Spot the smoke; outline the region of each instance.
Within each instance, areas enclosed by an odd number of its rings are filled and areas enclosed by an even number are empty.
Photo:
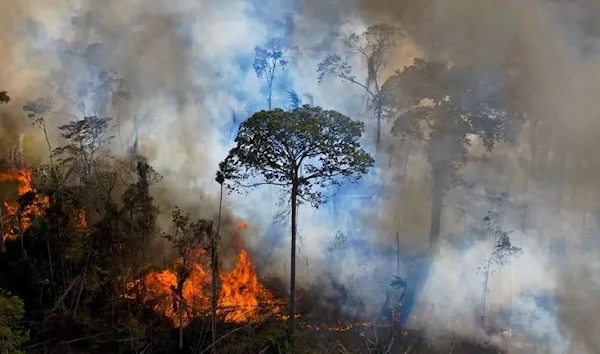
[[[596,1],[482,1],[468,0],[446,1],[376,1],[361,1],[359,11],[367,23],[394,22],[407,31],[429,59],[450,62],[459,67],[469,68],[470,82],[482,84],[478,89],[479,101],[493,81],[485,82],[484,78],[497,77],[510,87],[527,112],[529,122],[515,147],[502,146],[493,154],[482,157],[475,146],[471,151],[474,157],[462,174],[467,185],[454,190],[444,198],[443,232],[449,243],[470,238],[470,244],[460,249],[447,244],[435,261],[435,269],[421,300],[438,305],[436,316],[446,316],[449,323],[476,324],[481,309],[468,310],[466,304],[481,303],[482,277],[474,271],[485,262],[491,251],[491,241],[478,239],[471,230],[490,208],[497,206],[498,200],[507,200],[508,205],[503,212],[503,227],[517,231],[510,236],[525,254],[494,276],[496,285],[489,295],[498,306],[512,309],[513,341],[517,341],[518,332],[524,330],[539,339],[550,339],[550,352],[598,352],[598,342],[593,338],[599,329],[597,321],[583,313],[598,308],[599,287],[593,279],[598,278],[597,257],[596,205],[599,165],[590,155],[597,147],[600,83],[599,26],[595,20],[600,14],[600,7]],[[429,173],[422,148],[417,146],[409,159],[408,178],[403,178],[402,165],[407,150],[401,150],[393,157],[397,160],[395,175],[405,183],[392,183],[391,196],[380,210],[377,221],[384,243],[394,245],[393,235],[399,227],[403,235],[404,247],[413,248],[427,243],[428,217],[427,187],[421,188]],[[516,313],[533,313],[531,321]],[[473,318],[456,321],[461,314]],[[476,333],[472,327],[467,332]]]
[[[262,45],[273,37],[283,37],[290,43],[290,65],[276,73],[274,92],[274,106],[288,106],[287,90],[311,94],[315,104],[339,110],[356,117],[363,109],[362,94],[338,82],[318,86],[316,77],[317,62],[336,39],[340,30],[351,31],[358,21],[338,3],[231,0],[217,2],[180,0],[168,3],[157,1],[142,2],[109,0],[101,3],[89,0],[73,0],[52,4],[38,0],[10,1],[0,3],[1,20],[0,43],[3,54],[0,60],[0,87],[11,95],[12,103],[1,106],[0,136],[3,142],[18,142],[21,134],[31,141],[30,148],[39,160],[48,156],[39,132],[32,129],[22,108],[25,102],[40,97],[52,99],[53,108],[46,118],[53,147],[62,143],[56,128],[75,117],[95,115],[112,117],[117,129],[113,149],[116,154],[125,154],[135,142],[141,152],[164,178],[154,192],[163,212],[163,224],[167,225],[170,211],[177,205],[194,214],[205,216],[216,216],[219,187],[214,180],[217,165],[229,149],[238,124],[251,112],[265,108],[264,82],[257,78],[252,67],[255,46]],[[263,243],[264,225],[269,225],[280,207],[272,202],[279,198],[281,191],[265,188],[243,196],[225,195],[225,214],[237,214],[256,228],[245,232],[247,246],[258,248]],[[323,245],[334,233],[335,228],[325,214],[303,207],[301,213],[302,253],[310,256],[312,267],[318,264]],[[276,239],[281,241],[268,263],[282,275],[287,263],[287,231],[276,227]]]
[[[496,85],[508,85],[528,113],[529,122],[516,146],[504,145],[484,157],[476,143],[472,150],[473,159],[463,171],[465,185],[450,192],[444,199],[443,237],[448,241],[437,258],[431,278],[421,298],[421,310],[435,304],[436,321],[428,321],[427,328],[434,333],[453,323],[452,330],[471,336],[483,335],[477,325],[481,309],[464,304],[479,304],[483,295],[481,267],[490,255],[492,244],[474,232],[487,210],[497,206],[498,195],[510,197],[502,211],[502,227],[516,231],[510,236],[524,254],[493,275],[488,312],[511,308],[510,323],[515,336],[553,337],[554,351],[598,352],[598,344],[593,340],[599,324],[582,315],[597,307],[598,284],[590,280],[597,276],[597,236],[588,234],[596,219],[595,201],[600,169],[594,155],[597,140],[600,90],[598,42],[600,5],[592,0],[566,1],[388,0],[316,1],[191,0],[163,1],[71,0],[51,3],[40,0],[11,0],[0,2],[0,89],[8,91],[14,101],[0,107],[0,140],[17,144],[21,133],[41,158],[46,153],[38,132],[32,131],[21,108],[27,99],[52,97],[56,114],[48,117],[51,128],[68,121],[71,115],[111,115],[119,128],[113,151],[122,155],[133,143],[137,126],[140,151],[165,178],[155,193],[166,215],[177,204],[199,215],[215,215],[219,189],[214,180],[215,168],[231,146],[236,127],[250,112],[267,107],[263,83],[252,71],[254,48],[273,37],[283,37],[290,43],[290,65],[276,73],[274,106],[288,106],[287,90],[312,94],[314,103],[361,119],[366,117],[364,96],[359,88],[337,81],[317,85],[316,65],[344,34],[362,30],[373,23],[386,22],[399,26],[409,36],[387,66],[387,76],[419,57],[449,62],[469,70],[464,85],[478,88],[461,99],[482,103]],[[397,236],[406,255],[423,250],[428,245],[430,169],[423,143],[400,147],[385,127],[383,141],[387,153],[378,156],[380,169],[356,187],[341,189],[330,207],[316,210],[304,206],[300,210],[300,281],[307,286],[332,265],[336,279],[373,307],[385,298],[386,276],[395,273]],[[255,249],[265,270],[286,278],[289,267],[287,224],[273,221],[281,191],[264,187],[247,195],[226,195],[226,212],[244,217],[251,226],[242,236],[248,246]],[[131,97],[110,95],[100,73],[114,70]],[[53,145],[61,142],[54,129],[50,129]],[[348,241],[335,243],[338,229]],[[95,92],[80,91],[91,84]],[[409,264],[402,261],[400,274]],[[118,102],[103,110],[116,97]],[[359,76],[366,69],[357,66]]]

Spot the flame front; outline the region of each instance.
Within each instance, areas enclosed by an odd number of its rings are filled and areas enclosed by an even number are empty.
[[[210,267],[202,265],[208,263],[201,261],[208,258],[203,250],[198,250],[195,257],[197,261],[193,264],[189,278],[184,282],[182,294],[184,299],[178,299],[176,290],[178,281],[176,269],[183,264],[181,259],[176,260],[173,266],[168,269],[149,273],[142,280],[142,284],[145,288],[146,300],[156,302],[154,309],[170,318],[178,325],[186,325],[194,316],[204,316],[209,314],[211,302],[210,287],[211,280]],[[283,304],[260,282],[249,254],[241,246],[235,263],[231,271],[221,271],[219,275],[220,280],[217,307],[217,315],[225,321],[239,323],[259,320],[267,316],[277,315],[283,312]],[[246,228],[246,222],[239,222],[237,228]],[[177,306],[183,302],[184,309]],[[128,287],[133,290],[133,283]]]
[[[2,215],[4,220],[6,217],[14,219],[13,225],[4,222],[5,229],[1,230],[4,240],[8,239],[12,240],[18,237],[19,233],[25,232],[31,225],[32,219],[37,216],[42,215],[43,211],[49,204],[49,198],[46,196],[41,197],[37,195],[32,182],[32,174],[30,170],[24,170],[5,172],[0,172],[0,182],[4,182],[11,181],[16,183],[17,193],[18,199],[29,193],[33,193],[34,199],[30,204],[29,202],[19,215],[19,201],[11,202],[5,199],[3,202],[7,215]],[[15,227],[20,229],[15,230]],[[18,221],[20,218],[20,225]]]

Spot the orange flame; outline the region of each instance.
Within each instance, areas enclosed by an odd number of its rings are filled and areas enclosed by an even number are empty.
[[[173,266],[166,270],[151,272],[142,279],[142,284],[145,288],[147,296],[146,300],[158,299],[158,304],[153,308],[157,311],[172,319],[177,325],[184,326],[195,316],[207,315],[210,311],[211,297],[210,287],[211,279],[210,269],[203,260],[208,258],[204,250],[199,250],[196,254],[196,261],[192,267],[189,278],[185,281],[182,291],[183,299],[177,299],[176,289],[178,280],[176,271],[177,267],[182,265],[182,260],[178,259]],[[240,252],[231,271],[220,272],[220,290],[218,296],[217,315],[226,321],[238,323],[259,320],[265,315],[279,314],[284,307],[265,286],[261,284],[250,256],[239,241]],[[245,229],[247,225],[243,220],[237,223],[238,229]],[[180,312],[176,304],[184,302],[185,311]],[[271,311],[260,310],[266,306],[273,307]],[[134,284],[128,284],[129,290],[133,289]]]
[[[28,169],[8,172],[0,172],[0,182],[15,182],[17,191],[17,199],[29,193],[33,193],[35,197],[33,201],[26,206],[19,216],[19,201],[14,201],[4,200],[3,202],[6,212],[3,216],[3,221],[7,220],[12,221],[3,223],[5,230],[0,230],[5,240],[13,240],[17,238],[19,234],[27,231],[30,227],[34,218],[43,215],[45,209],[49,207],[49,196],[39,196],[33,185],[32,171]],[[78,226],[87,231],[87,211],[83,208],[77,211],[76,217]],[[18,221],[20,216],[20,226]]]
[[[3,215],[3,217],[10,216],[15,217],[20,216],[20,225],[17,224],[21,233],[26,231],[30,227],[33,218],[42,214],[43,210],[48,206],[49,200],[47,196],[41,197],[36,195],[35,200],[31,203],[18,215],[19,209],[19,204],[17,201],[11,202],[7,200],[4,200],[4,205],[8,215]],[[17,191],[17,195],[19,198],[30,192],[36,192],[33,186],[31,170],[23,170],[8,172],[0,172],[0,182],[4,182],[11,181],[16,182]],[[12,226],[7,223],[4,223],[6,230],[1,230],[3,236],[5,240],[9,239],[14,240],[18,235],[19,231],[14,231]]]

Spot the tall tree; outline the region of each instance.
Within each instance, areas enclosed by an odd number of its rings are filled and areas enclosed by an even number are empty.
[[[43,133],[46,142],[51,166],[53,165],[52,147],[51,146],[47,128],[45,115],[51,113],[52,105],[52,101],[47,98],[39,98],[28,102],[23,106],[23,110],[26,112],[32,123],[33,127],[39,130]]]
[[[288,63],[286,56],[288,50],[284,38],[272,38],[266,42],[264,46],[255,46],[255,58],[253,64],[255,72],[258,78],[264,78],[266,82],[268,91],[268,109],[272,110],[272,93],[274,80],[277,68],[283,69]]]
[[[468,90],[463,81],[467,75],[461,70],[450,67],[444,63],[433,63],[417,58],[413,64],[388,79],[382,87],[380,98],[386,118],[392,119],[394,123],[392,133],[402,139],[409,138],[424,141],[427,145],[427,157],[431,168],[430,237],[429,251],[417,271],[408,282],[407,292],[404,303],[403,312],[408,312],[413,304],[415,292],[419,290],[426,280],[432,259],[439,249],[443,197],[449,189],[454,188],[460,181],[460,169],[468,162],[468,150],[472,136],[478,136],[487,150],[491,151],[498,142],[516,138],[522,117],[519,111],[504,108],[506,92],[501,88],[487,97],[484,102],[476,102],[466,94]]]
[[[93,171],[96,158],[101,153],[107,148],[114,137],[111,133],[111,118],[103,118],[95,116],[89,116],[79,120],[75,120],[59,127],[61,134],[69,143],[53,150],[53,155],[63,157],[62,162],[70,165],[74,167],[83,181],[88,181]]]
[[[366,67],[366,78],[362,80],[358,79],[350,62],[350,57],[344,57],[339,54],[331,54],[318,64],[318,79],[320,83],[327,79],[335,77],[354,84],[362,88],[367,93],[370,109],[374,112],[377,124],[376,137],[376,145],[379,149],[381,138],[382,105],[379,99],[381,90],[382,76],[383,72],[386,67],[388,57],[391,50],[399,45],[404,35],[397,27],[386,24],[378,24],[369,27],[361,34],[352,33],[341,42],[350,56],[359,56]]]
[[[219,262],[218,257],[220,237],[220,230],[222,214],[223,189],[223,185],[225,181],[223,175],[218,170],[215,180],[220,186],[219,208],[218,213],[216,229],[214,235],[212,233],[210,251],[211,249],[211,269],[212,273],[211,282],[211,321],[212,343],[213,347],[212,352],[216,354],[216,349],[215,345],[217,340],[217,330],[216,332],[217,314],[218,279],[219,271],[218,273]]]
[[[127,222],[122,223],[125,225],[127,234],[125,249],[134,253],[127,257],[131,263],[133,269],[133,273],[136,275],[144,264],[148,262],[146,251],[154,235],[158,234],[158,226],[156,221],[159,211],[150,192],[150,187],[162,180],[162,176],[155,171],[148,163],[146,159],[142,157],[137,157],[137,163],[135,169],[135,182],[131,183],[124,192],[122,196],[123,206],[121,210],[122,214],[127,216]]]
[[[241,125],[235,141],[236,145],[220,165],[220,171],[225,180],[234,183],[228,183],[227,187],[234,190],[241,188],[268,185],[280,186],[289,190],[291,194],[291,249],[289,323],[289,334],[293,340],[296,313],[295,290],[296,264],[297,208],[300,201],[310,202],[315,208],[325,201],[324,189],[343,180],[356,182],[375,162],[361,147],[360,139],[364,131],[364,124],[340,113],[306,105],[291,111],[277,110],[257,112]]]

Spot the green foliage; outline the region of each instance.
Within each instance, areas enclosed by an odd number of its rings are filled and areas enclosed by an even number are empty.
[[[87,162],[93,159],[96,152],[103,148],[107,147],[110,142],[115,136],[109,134],[112,127],[110,124],[112,118],[104,118],[93,116],[89,116],[80,120],[72,121],[65,125],[63,125],[58,128],[61,132],[62,137],[70,141],[70,144],[54,149],[54,155],[70,155],[64,160],[69,160],[77,158]]]
[[[317,206],[324,201],[323,189],[332,184],[340,183],[342,178],[349,181],[357,181],[374,164],[374,160],[360,147],[360,140],[365,125],[340,113],[306,105],[291,111],[277,110],[258,112],[241,124],[235,141],[236,145],[220,165],[220,170],[226,180],[234,181],[227,187],[236,190],[240,187],[253,187],[265,184],[287,187],[297,183],[299,197]]]
[[[24,352],[21,349],[24,344],[29,340],[29,331],[24,328],[21,323],[25,313],[23,300],[16,296],[12,296],[10,293],[0,290],[0,354],[20,354]]]
[[[180,281],[185,282],[189,274],[189,263],[198,260],[194,257],[198,249],[206,249],[209,245],[210,238],[213,232],[213,220],[203,219],[192,220],[188,213],[183,213],[177,205],[175,209],[172,213],[172,219],[173,229],[172,233],[163,236],[172,243],[177,255],[183,259],[183,263],[182,268],[177,270],[180,276]]]

